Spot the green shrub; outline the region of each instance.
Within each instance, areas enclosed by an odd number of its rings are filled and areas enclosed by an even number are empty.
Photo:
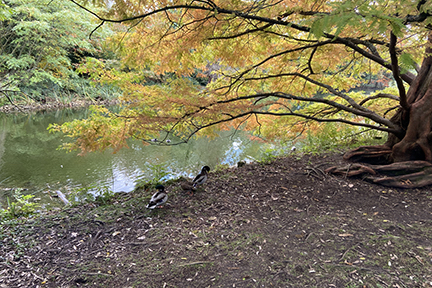
[[[25,217],[36,212],[40,208],[40,204],[31,201],[35,196],[30,194],[26,195],[21,194],[23,188],[18,188],[14,190],[13,198],[17,201],[12,201],[10,197],[7,197],[7,205],[8,207],[4,209],[0,209],[0,220],[7,220],[23,216]]]

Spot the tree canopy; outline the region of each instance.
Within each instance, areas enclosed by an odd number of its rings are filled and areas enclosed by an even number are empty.
[[[242,126],[268,137],[280,137],[293,136],[319,122],[338,122],[388,133],[390,137],[385,146],[386,153],[407,134],[409,121],[404,120],[412,110],[412,104],[423,96],[418,96],[419,89],[427,94],[431,87],[423,85],[431,56],[432,1],[417,0],[389,1],[256,1],[118,1],[103,14],[92,11],[84,2],[70,1],[91,13],[100,23],[95,30],[109,22],[128,24],[128,29],[110,40],[119,49],[124,67],[120,69],[107,68],[105,63],[92,60],[87,62],[85,69],[100,80],[121,86],[124,92],[122,110],[115,114],[104,108],[94,108],[92,118],[50,127],[53,131],[60,130],[75,139],[65,147],[85,151],[124,146],[130,137],[149,141],[162,131],[174,134],[186,141],[196,133],[212,135],[219,129]],[[385,83],[385,89],[371,93],[360,92],[354,89],[371,83]],[[150,75],[155,75],[164,82],[149,82]],[[416,91],[406,90],[412,85],[416,85]],[[396,85],[388,86],[390,79],[395,80]],[[197,78],[202,85],[197,85]]]
[[[0,32],[2,36],[0,42],[0,96],[12,97],[15,93],[23,93],[32,98],[41,99],[46,95],[55,93],[64,90],[72,91],[77,90],[78,74],[74,65],[80,62],[79,58],[85,55],[100,54],[100,39],[107,37],[109,29],[98,30],[92,41],[87,37],[95,25],[82,9],[70,2],[46,0],[42,1],[26,0],[22,1],[8,0],[0,4]]]

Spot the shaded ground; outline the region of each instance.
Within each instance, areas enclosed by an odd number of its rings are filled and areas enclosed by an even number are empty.
[[[87,204],[30,220],[16,226],[5,226],[0,233],[0,287],[417,287],[432,287],[432,193],[430,188],[405,190],[391,189],[357,180],[329,176],[320,171],[343,161],[341,155],[316,156],[294,156],[277,160],[270,164],[250,164],[239,168],[210,173],[210,177],[204,191],[198,191],[192,197],[181,190],[179,182],[167,186],[170,206],[154,211],[145,210],[145,206],[154,190],[142,190],[127,194],[119,194],[103,205]]]

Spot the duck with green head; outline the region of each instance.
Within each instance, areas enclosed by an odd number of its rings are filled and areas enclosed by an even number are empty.
[[[168,198],[168,195],[164,191],[165,187],[164,186],[159,184],[155,187],[158,191],[154,194],[153,195],[150,200],[148,206],[147,204],[146,208],[151,209],[153,209],[157,207],[162,207],[166,202]]]
[[[208,177],[208,172],[210,171],[210,167],[208,166],[204,166],[201,171],[195,178],[193,181],[193,188],[195,188],[199,185],[201,185],[205,183],[207,181]]]

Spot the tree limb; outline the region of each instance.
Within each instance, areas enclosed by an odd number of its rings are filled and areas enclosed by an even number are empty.
[[[365,117],[374,121],[377,123],[387,126],[389,130],[385,130],[388,132],[390,130],[397,135],[401,135],[402,131],[400,129],[398,125],[396,125],[389,120],[380,116],[372,111],[369,110],[355,103],[357,107],[364,108],[360,110],[353,107],[346,106],[344,105],[328,99],[311,98],[303,97],[296,96],[280,92],[275,92],[271,93],[262,93],[240,97],[232,99],[218,101],[208,106],[212,106],[218,104],[228,103],[242,100],[251,99],[258,98],[256,97],[272,96],[285,99],[309,102],[323,103],[333,107],[356,115]]]
[[[397,38],[396,36],[392,31],[390,37],[390,42],[389,51],[390,53],[392,70],[395,81],[396,81],[399,92],[400,103],[403,108],[404,109],[408,111],[410,109],[410,105],[408,104],[407,99],[405,88],[402,81],[400,77],[398,61],[395,48],[396,46]]]
[[[345,119],[340,118],[330,119],[320,118],[303,114],[290,112],[288,113],[277,113],[265,111],[257,111],[253,110],[249,111],[235,115],[227,115],[227,118],[215,121],[199,126],[197,126],[195,130],[190,133],[184,141],[185,143],[189,140],[197,133],[201,130],[209,127],[228,122],[245,117],[250,117],[251,114],[256,116],[261,115],[268,115],[280,117],[283,116],[294,116],[303,118],[309,120],[319,122],[335,122],[342,123],[354,126],[364,127],[389,133],[397,134],[399,132],[393,129],[381,126],[376,126],[371,124],[359,122],[350,121]],[[170,131],[174,131],[175,129],[171,127]]]
[[[370,96],[364,99],[360,102],[359,101],[359,105],[363,105],[367,102],[371,100],[382,98],[386,98],[398,101],[399,103],[400,99],[400,98],[394,95],[390,94],[383,93],[379,93],[373,96]]]

